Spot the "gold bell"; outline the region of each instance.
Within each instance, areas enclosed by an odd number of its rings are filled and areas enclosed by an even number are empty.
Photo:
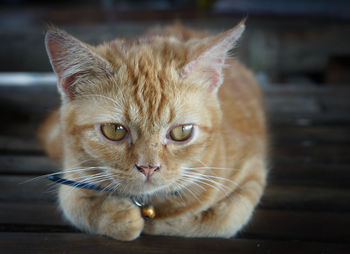
[[[151,205],[143,205],[141,208],[141,213],[143,217],[151,219],[155,218],[156,214],[154,207]]]

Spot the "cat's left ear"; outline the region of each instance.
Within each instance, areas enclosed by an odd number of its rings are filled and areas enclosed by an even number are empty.
[[[225,64],[225,60],[229,51],[235,46],[238,40],[241,36],[245,28],[245,18],[240,23],[233,28],[229,30],[212,37],[204,39],[195,45],[194,45],[192,49],[194,57],[192,57],[192,61],[185,65],[181,72],[181,76],[184,78],[191,78],[194,80],[200,80],[208,86],[210,91],[217,91],[224,79],[222,70]]]
[[[103,58],[95,52],[93,47],[80,41],[66,32],[56,28],[52,28],[47,31],[45,38],[46,49],[50,59],[51,64],[58,78],[58,90],[64,98],[73,98],[86,88],[86,86],[90,85],[93,78],[102,78],[113,71],[109,63]]]

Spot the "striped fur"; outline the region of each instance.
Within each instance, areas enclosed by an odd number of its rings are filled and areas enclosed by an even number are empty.
[[[58,77],[58,85],[62,98],[62,107],[43,123],[39,135],[42,143],[49,155],[62,163],[66,178],[93,183],[115,189],[116,193],[123,194],[125,198],[110,194],[61,186],[59,192],[60,206],[65,216],[72,224],[85,231],[106,235],[122,240],[133,240],[141,234],[172,235],[192,237],[231,237],[248,222],[263,192],[266,175],[266,130],[260,90],[251,72],[227,55],[244,30],[243,22],[234,28],[216,36],[209,36],[204,33],[186,29],[179,25],[151,31],[142,37],[132,40],[117,40],[94,47],[83,43],[57,28],[47,32],[46,43],[51,62]],[[129,137],[125,141],[116,143],[104,139],[99,129],[100,123],[121,123],[128,129]],[[194,137],[182,144],[172,142],[167,136],[170,129],[183,123],[195,125]],[[138,208],[127,198],[131,194],[142,197],[156,208],[157,216],[154,220],[144,220]],[[160,168],[148,181],[135,167],[136,163],[161,164]]]

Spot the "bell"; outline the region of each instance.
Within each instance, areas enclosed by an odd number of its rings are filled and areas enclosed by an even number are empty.
[[[154,207],[151,205],[143,205],[141,208],[141,212],[142,216],[146,218],[153,219],[156,215]]]

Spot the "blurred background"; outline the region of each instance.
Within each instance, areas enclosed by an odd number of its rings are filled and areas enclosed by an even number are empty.
[[[331,85],[350,83],[350,0],[297,0],[293,1],[271,0],[152,0],[145,1],[139,0],[55,0],[49,1],[31,0],[0,0],[0,72],[47,72],[51,70],[44,48],[43,38],[46,24],[53,24],[68,31],[83,41],[95,44],[118,37],[131,37],[139,35],[152,26],[169,24],[178,19],[190,27],[209,30],[215,33],[232,27],[242,18],[248,16],[247,28],[236,54],[244,63],[255,71],[262,82],[281,83]]]

